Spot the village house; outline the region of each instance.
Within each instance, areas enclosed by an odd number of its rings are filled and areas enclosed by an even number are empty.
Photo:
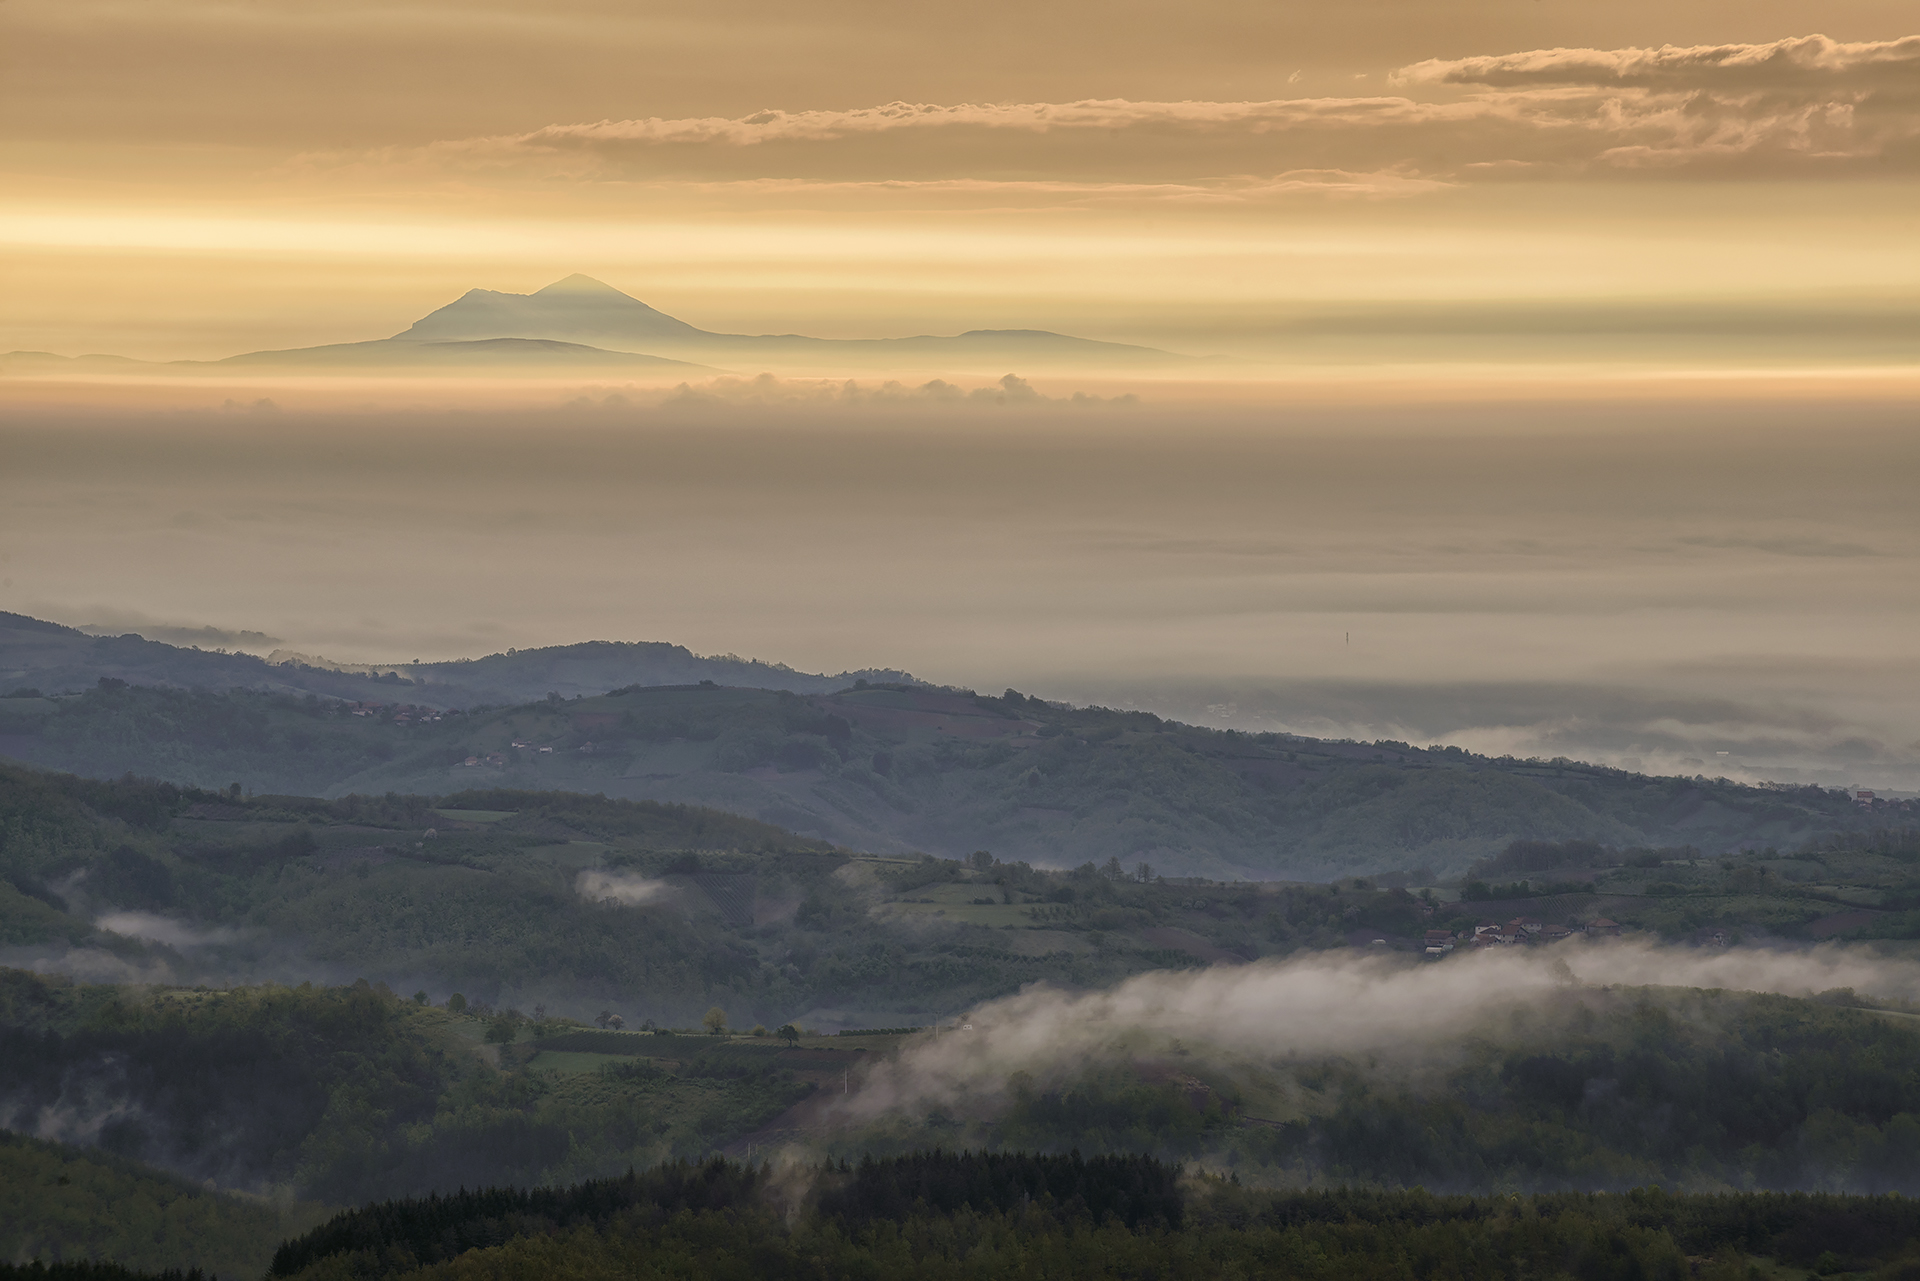
[[[1424,953],[1430,957],[1439,957],[1451,952],[1455,947],[1455,936],[1451,931],[1443,929],[1433,929],[1425,932],[1424,941]]]
[[[1598,918],[1586,924],[1586,932],[1589,936],[1618,937],[1623,929],[1619,923],[1607,918]]]

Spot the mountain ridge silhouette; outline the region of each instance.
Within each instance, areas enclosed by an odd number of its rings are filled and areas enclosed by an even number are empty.
[[[921,368],[956,361],[986,368],[1041,364],[1141,367],[1188,363],[1190,358],[1148,347],[1089,339],[1038,329],[971,329],[955,335],[920,335],[892,338],[820,338],[799,334],[732,334],[702,330],[592,277],[577,272],[527,295],[475,288],[420,318],[402,332],[383,339],[244,353],[215,360],[147,362],[100,354],[66,358],[45,352],[10,352],[0,359],[14,369],[115,365],[162,368],[273,367],[294,368],[505,367],[515,369],[614,367],[717,372],[726,364],[760,362],[839,369]]]

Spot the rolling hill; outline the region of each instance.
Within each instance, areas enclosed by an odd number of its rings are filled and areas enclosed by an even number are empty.
[[[1657,778],[1564,760],[1489,759],[1460,750],[1210,730],[1131,713],[857,679],[833,691],[808,693],[700,683],[628,686],[606,693],[455,712],[426,701],[438,687],[320,673],[315,681],[357,681],[353,703],[311,693],[171,690],[107,681],[74,696],[0,698],[0,750],[25,762],[102,778],[130,773],[199,786],[318,796],[399,792],[434,796],[484,786],[704,805],[758,819],[857,850],[959,857],[978,849],[1037,865],[1146,862],[1169,874],[1251,879],[1392,875],[1417,885],[1456,875],[1517,839],[1594,841],[1618,847],[1783,848],[1819,832],[1906,821],[1904,802],[1865,807],[1816,786],[1783,791],[1702,778]]]
[[[728,656],[701,657],[680,646],[657,642],[594,642],[497,653],[470,660],[420,663],[339,663],[281,648],[273,638],[258,634],[222,639],[227,645],[244,642],[262,654],[170,644],[131,633],[108,635],[0,611],[0,695],[27,687],[51,695],[91,688],[103,677],[141,685],[212,691],[243,689],[358,700],[404,698],[444,708],[531,701],[555,692],[568,697],[632,685],[696,684],[702,681],[805,693],[829,693],[860,680],[914,683],[910,675],[893,669],[870,669],[827,676],[798,672],[784,665]]]

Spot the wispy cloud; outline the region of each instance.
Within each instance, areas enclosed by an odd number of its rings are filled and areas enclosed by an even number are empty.
[[[1807,168],[1909,171],[1920,161],[1920,36],[1851,44],[1811,35],[1768,43],[1686,47],[1534,50],[1410,64],[1391,73],[1396,94],[1235,101],[1103,99],[955,104],[897,101],[850,109],[769,109],[742,116],[652,117],[555,124],[520,133],[444,141],[390,160],[468,165],[561,165],[577,176],[646,175],[685,181],[690,170],[752,170],[750,154],[778,147],[787,182],[908,184],[1000,183],[1031,196],[1102,193],[1125,197],[1254,200],[1294,194],[1416,194],[1454,180],[1599,173],[1720,173],[1741,176]],[[1009,169],[1050,169],[1047,183],[1008,178]],[[965,142],[984,133],[1002,137],[988,150]]]
[[[1270,175],[1237,174],[1182,181],[1150,182],[983,178],[902,179],[898,178],[845,179],[753,178],[676,184],[690,191],[739,197],[763,196],[902,195],[1000,203],[1096,204],[1120,201],[1198,204],[1241,202],[1288,195],[1378,197],[1414,196],[1458,185],[1449,180],[1393,168],[1364,171],[1333,168],[1294,169]]]
[[[1346,120],[1393,117],[1410,104],[1399,98],[1336,98],[1230,102],[1214,101],[1155,102],[1120,99],[1089,99],[1063,103],[941,104],[897,102],[848,110],[766,110],[742,117],[652,118],[551,125],[523,134],[474,141],[473,145],[502,144],[534,148],[606,143],[761,145],[781,141],[828,141],[853,136],[908,130],[979,128],[1040,133],[1075,130],[1114,130],[1156,125],[1190,129],[1229,126],[1262,132],[1327,118]]]
[[[144,911],[117,911],[100,916],[94,923],[97,928],[125,937],[158,943],[175,948],[191,948],[231,942],[240,937],[236,931],[223,927],[201,929],[175,919]]]
[[[1094,1056],[1114,1051],[1164,1050],[1172,1040],[1203,1042],[1234,1053],[1261,1056],[1365,1053],[1411,1061],[1436,1044],[1489,1028],[1494,1015],[1547,1002],[1556,993],[1580,984],[1681,986],[1804,995],[1843,987],[1883,998],[1909,1000],[1920,994],[1920,967],[1836,948],[1794,953],[1742,949],[1714,952],[1622,942],[1614,945],[1566,946],[1549,957],[1500,953],[1462,956],[1442,965],[1408,964],[1397,958],[1331,953],[1237,967],[1148,973],[1104,990],[1074,994],[1041,985],[973,1012],[969,1030],[913,1042],[898,1059],[874,1065],[862,1089],[839,1108],[850,1119],[992,1097],[1005,1089],[1009,1074],[1020,1070],[1041,1078],[1073,1073]]]
[[[1766,43],[1603,50],[1566,48],[1417,63],[1395,72],[1395,83],[1486,87],[1474,101],[1509,104],[1544,127],[1554,122],[1586,130],[1598,149],[1583,160],[1611,169],[1778,168],[1787,165],[1885,165],[1912,169],[1920,129],[1920,36],[1882,42],[1841,43],[1819,34]]]
[[[1514,87],[1526,85],[1580,85],[1684,91],[1694,90],[1811,89],[1848,93],[1891,87],[1912,96],[1920,91],[1920,35],[1891,41],[1844,43],[1817,34],[1765,43],[1616,49],[1560,48],[1449,60],[1428,60],[1402,68],[1393,74],[1394,83],[1438,83]]]
[[[671,895],[672,887],[668,882],[625,873],[587,870],[579,873],[575,883],[575,892],[588,901],[626,906],[639,906],[661,901]]]

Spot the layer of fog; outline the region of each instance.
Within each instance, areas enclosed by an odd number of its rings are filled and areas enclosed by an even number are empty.
[[[673,887],[667,882],[625,873],[585,869],[575,879],[575,891],[579,896],[592,902],[610,903],[622,906],[639,906],[660,901],[672,893]]]
[[[174,985],[203,979],[197,967],[176,965],[177,957],[164,952],[130,948],[125,954],[99,946],[53,944],[36,946],[27,944],[0,949],[0,968],[21,970],[43,975],[55,975],[90,984]]]
[[[1920,452],[1898,402],[1588,400],[1526,403],[1208,405],[1154,392],[1145,406],[1093,412],[789,401],[785,382],[762,396],[745,381],[740,404],[608,405],[617,388],[592,389],[591,409],[501,412],[315,413],[293,406],[268,420],[207,411],[111,416],[15,412],[0,429],[0,608],[81,624],[134,615],[185,628],[265,632],[301,651],[399,662],[594,639],[656,639],[824,670],[900,667],[930,680],[1143,707],[1209,723],[1586,758],[1657,771],[1920,790],[1920,681],[1909,643],[1920,608],[1920,530],[1910,517]]]
[[[1715,777],[1752,785],[1774,783],[1877,787],[1883,797],[1910,794],[1916,788],[1915,745],[1884,714],[1884,700],[1912,680],[1906,664],[1882,661],[1824,662],[1812,658],[1721,668],[1693,661],[1621,673],[1615,681],[1474,680],[1449,683],[1307,680],[1283,684],[1264,678],[1103,680],[1062,672],[1045,684],[1070,701],[1128,709],[1142,708],[1184,722],[1247,732],[1278,732],[1318,738],[1458,745],[1489,757],[1571,758],[1656,776]],[[1820,689],[1795,688],[1810,673],[1818,673]]]
[[[1012,407],[1030,409],[1045,406],[1084,408],[1096,406],[1130,407],[1141,403],[1137,393],[1124,393],[1110,397],[1079,391],[1057,396],[1041,393],[1029,380],[1010,373],[982,386],[962,387],[939,377],[914,385],[895,380],[864,384],[852,379],[781,379],[766,373],[753,378],[721,377],[697,384],[682,383],[657,401],[662,408],[682,412],[709,406],[776,405],[832,406],[838,408],[965,407],[969,408]],[[628,397],[614,392],[599,401],[583,396],[567,403],[567,409],[623,409],[634,403]]]
[[[231,942],[239,937],[239,931],[223,927],[204,929],[179,920],[151,912],[124,910],[109,912],[95,919],[95,927],[124,937],[159,943],[175,949],[191,949]]]
[[[1409,1063],[1440,1042],[1480,1032],[1498,1036],[1494,1015],[1538,1003],[1572,985],[1610,985],[1715,988],[1805,996],[1848,987],[1861,996],[1910,1002],[1920,998],[1920,965],[1835,947],[1799,952],[1685,949],[1620,940],[1584,945],[1562,945],[1552,952],[1495,950],[1462,955],[1434,964],[1346,951],[1195,971],[1152,971],[1095,993],[1070,993],[1042,985],[974,1010],[958,1028],[911,1043],[896,1060],[878,1062],[839,1109],[849,1119],[987,1101],[1001,1095],[1012,1072],[1024,1072],[1041,1081],[1074,1073],[1110,1053],[1166,1053],[1178,1041],[1257,1058],[1361,1054]]]

